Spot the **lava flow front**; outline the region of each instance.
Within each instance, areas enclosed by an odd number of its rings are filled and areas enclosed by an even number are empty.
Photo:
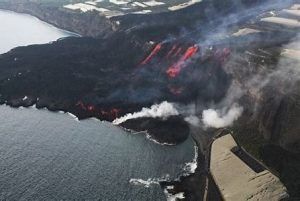
[[[168,68],[166,72],[170,78],[174,78],[178,76],[183,68],[186,67],[185,62],[186,62],[190,59],[198,52],[199,48],[197,45],[195,45],[193,46],[188,48],[185,53],[179,60],[178,62],[177,62],[173,65]]]
[[[119,117],[120,117],[120,111],[122,110],[115,108],[111,108],[107,109],[99,108],[93,105],[89,104],[85,104],[81,101],[78,101],[76,105],[79,110],[90,113],[90,114],[95,115],[98,117],[100,117],[100,119],[105,120],[111,121]]]
[[[144,65],[150,62],[153,57],[159,52],[162,47],[162,45],[160,42],[159,45],[158,43],[149,55],[149,56],[145,58],[147,59],[145,59],[140,63],[143,65]]]

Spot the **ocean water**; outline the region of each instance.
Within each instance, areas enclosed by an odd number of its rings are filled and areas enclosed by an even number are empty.
[[[194,146],[192,138],[177,146],[163,146],[155,143],[146,138],[144,134],[134,134],[126,132],[122,129],[107,122],[101,122],[95,119],[91,119],[80,121],[69,115],[62,113],[57,113],[31,108],[14,109],[7,106],[0,106],[0,200],[75,200],[131,200],[142,201],[167,200],[163,192],[157,182],[163,178],[176,179],[180,175],[185,164],[193,160],[194,154]]]
[[[32,16],[3,10],[0,10],[0,54],[4,53],[16,47],[20,46],[24,46],[34,44],[41,44],[46,43],[57,40],[57,39],[70,36],[75,36],[75,34],[59,29],[40,20]]]

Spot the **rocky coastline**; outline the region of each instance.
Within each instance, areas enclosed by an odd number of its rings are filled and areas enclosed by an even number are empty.
[[[257,18],[240,22],[230,26],[231,39],[222,40],[209,47],[201,46],[201,56],[194,59],[177,77],[177,72],[169,66],[179,66],[180,57],[176,57],[175,52],[171,59],[166,59],[175,45],[185,50],[193,50],[198,51],[197,47],[207,31],[200,33],[196,36],[180,37],[180,22],[177,26],[170,25],[165,29],[161,29],[161,24],[156,24],[126,33],[116,31],[114,26],[106,22],[105,29],[97,30],[90,30],[72,22],[66,22],[70,28],[56,20],[50,21],[51,17],[39,16],[39,8],[33,12],[32,5],[28,11],[23,7],[18,8],[0,4],[1,8],[27,13],[65,29],[79,33],[84,36],[91,36],[95,37],[70,38],[57,41],[52,44],[30,46],[17,48],[0,56],[0,103],[15,107],[36,105],[37,108],[47,108],[51,111],[59,111],[70,112],[80,119],[95,117],[101,120],[111,121],[126,114],[139,111],[143,108],[164,101],[175,102],[185,105],[193,103],[198,106],[197,110],[201,111],[212,103],[220,103],[231,92],[239,92],[235,89],[242,89],[246,92],[242,94],[235,93],[231,98],[239,97],[237,102],[244,107],[244,112],[241,118],[231,127],[240,143],[253,154],[278,171],[283,181],[288,187],[293,197],[299,196],[299,183],[290,183],[289,178],[299,178],[299,172],[288,173],[288,170],[295,170],[298,165],[299,149],[299,81],[291,83],[281,77],[269,77],[269,74],[276,76],[282,65],[281,57],[282,47],[290,48],[288,45],[297,35],[299,28],[277,29],[273,26],[268,27]],[[174,144],[183,142],[187,137],[189,129],[181,117],[176,117],[165,120],[141,118],[129,121],[120,126],[139,131],[147,130],[159,143],[169,143]],[[181,182],[175,182],[170,185],[175,185],[174,192],[185,192],[186,199],[197,200],[202,196],[202,192],[198,191],[203,183],[205,173],[201,164],[205,158],[199,148],[198,158],[199,166],[194,174],[180,178]],[[175,127],[165,135],[160,135],[175,122],[184,127],[184,131]],[[263,86],[254,83],[261,76],[272,80]],[[240,35],[240,29],[250,29],[260,30],[254,33]],[[281,159],[277,165],[272,155],[273,151],[279,154]],[[170,33],[179,39],[164,42]],[[128,26],[127,21],[133,17],[129,16],[123,19],[125,24],[121,30]],[[260,17],[270,17],[271,13],[263,13]],[[162,125],[162,129],[157,130],[154,124]],[[54,11],[58,16],[63,15],[59,11]],[[82,27],[74,31],[73,26]],[[187,27],[194,28],[190,22]],[[165,182],[161,186],[168,186]]]

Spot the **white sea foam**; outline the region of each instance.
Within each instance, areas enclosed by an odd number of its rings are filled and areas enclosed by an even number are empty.
[[[65,113],[72,117],[77,121],[79,121],[78,117],[75,115],[69,112],[67,112]]]
[[[167,175],[161,178],[148,178],[147,180],[139,179],[134,178],[130,179],[129,183],[134,184],[132,185],[142,186],[146,188],[148,188],[152,185],[159,185],[161,181],[166,181],[170,180],[170,175],[167,174]]]
[[[184,169],[183,167],[184,172],[182,176],[187,176],[191,174],[195,173],[196,170],[198,165],[197,163],[198,153],[198,148],[195,144],[194,149],[195,153],[194,157],[192,161],[185,164]],[[164,190],[164,192],[167,198],[167,201],[176,201],[178,199],[185,199],[183,191],[176,194],[172,194],[167,190],[173,190],[174,188],[174,186],[167,186]],[[175,181],[178,180],[177,178]]]
[[[194,149],[194,157],[192,161],[185,164],[184,169],[185,174],[184,172],[184,174],[185,176],[195,173],[196,170],[198,166],[197,160],[198,156],[198,148],[195,144]]]
[[[130,179],[130,181],[129,182],[134,185],[138,185],[143,186],[146,188],[148,188],[152,185],[159,185],[159,181],[156,179],[155,179],[150,178],[146,180],[140,179]]]
[[[155,139],[148,133],[146,131],[146,138],[151,141],[157,144],[162,145],[173,146],[177,144],[165,143],[161,143],[159,142]]]
[[[153,185],[159,185],[160,183],[161,182],[166,181],[170,181],[170,176],[168,175],[164,176],[166,177],[160,178],[150,178],[146,180],[131,178],[129,182],[134,185],[141,186],[148,188],[152,186]],[[194,149],[195,153],[194,157],[192,161],[185,164],[184,169],[183,167],[184,172],[181,176],[187,176],[195,172],[198,165],[197,164],[198,152],[198,148],[195,144]],[[174,194],[169,193],[169,190],[173,190],[174,188],[174,186],[170,185],[171,186],[166,186],[164,189],[164,194],[166,195],[167,201],[175,201],[178,199],[184,199],[184,192],[181,192]],[[171,179],[174,181],[179,181],[179,178],[175,178],[177,179]]]
[[[167,198],[167,201],[176,201],[178,199],[182,199],[186,198],[184,197],[184,193],[182,192],[175,194],[174,195],[169,193],[166,188],[164,191],[164,192]]]
[[[35,110],[39,110],[36,108],[36,104],[33,105],[28,108],[30,108]]]

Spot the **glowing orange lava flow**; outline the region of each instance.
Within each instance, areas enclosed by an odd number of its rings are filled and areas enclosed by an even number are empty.
[[[185,66],[185,62],[195,55],[198,52],[199,48],[199,47],[195,45],[196,46],[189,47],[184,54],[179,60],[179,61],[172,66],[167,69],[166,73],[167,73],[169,77],[174,78],[179,75],[181,71]]]
[[[102,118],[105,118],[109,120],[115,120],[113,119],[118,118],[121,111],[121,109],[114,108],[110,109],[104,110],[93,105],[85,105],[82,101],[78,101],[76,104],[80,109],[91,114],[93,114]]]
[[[155,47],[146,59],[141,62],[142,65],[144,65],[148,63],[150,61],[151,61],[152,58],[159,52],[162,47],[162,44],[160,43],[155,46]]]

